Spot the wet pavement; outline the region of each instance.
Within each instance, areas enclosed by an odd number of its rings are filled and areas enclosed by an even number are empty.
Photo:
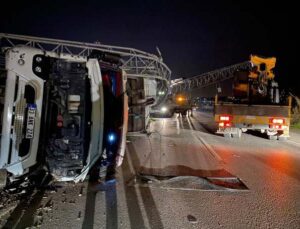
[[[157,119],[151,124],[150,134],[137,136],[128,138],[127,151],[123,164],[118,170],[116,179],[106,183],[98,183],[86,181],[80,184],[64,183],[54,183],[55,189],[34,190],[30,195],[16,202],[2,215],[0,224],[2,228],[139,228],[273,228],[299,228],[300,222],[300,139],[297,134],[291,133],[292,138],[288,142],[271,141],[253,133],[243,134],[242,139],[226,139],[213,133],[215,127],[210,114],[197,112],[193,117],[175,117],[168,119]],[[4,213],[4,207],[0,206],[0,212]]]

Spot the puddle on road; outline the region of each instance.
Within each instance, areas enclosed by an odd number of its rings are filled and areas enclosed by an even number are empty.
[[[189,190],[210,191],[247,191],[248,189],[246,185],[237,177],[208,177],[186,176],[154,176],[142,174],[138,174],[132,179],[128,183],[129,186],[149,187],[165,189]]]

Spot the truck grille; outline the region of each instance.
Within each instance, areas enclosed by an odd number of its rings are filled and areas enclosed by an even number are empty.
[[[15,107],[14,124],[14,131],[16,139],[15,142],[17,147],[20,144],[23,138],[24,121],[25,117],[26,104],[26,100],[23,98],[21,98],[20,101],[18,101]]]

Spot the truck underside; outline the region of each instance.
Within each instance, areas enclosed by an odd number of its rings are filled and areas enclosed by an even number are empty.
[[[45,152],[45,158],[51,174],[56,177],[72,177],[79,175],[85,163],[89,149],[91,116],[91,104],[90,85],[85,64],[55,59],[50,60],[50,73],[45,85],[44,102],[44,108],[45,110],[42,125],[41,146],[41,152]]]
[[[60,181],[83,181],[93,166],[104,166],[113,168],[121,165],[125,151],[128,115],[128,99],[126,87],[127,77],[138,79],[142,76],[156,82],[161,80],[163,89],[168,87],[167,83],[170,77],[170,71],[161,58],[135,49],[98,44],[9,34],[0,34],[1,46],[0,57],[0,68],[2,67],[5,76],[0,88],[5,89],[2,97],[1,93],[1,125],[0,180],[7,181],[13,183],[24,178],[28,178],[29,174],[38,167],[46,165],[50,174]],[[147,106],[154,99],[146,98]]]

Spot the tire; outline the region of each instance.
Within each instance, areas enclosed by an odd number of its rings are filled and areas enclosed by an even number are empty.
[[[272,130],[266,130],[267,135],[270,136],[277,136],[277,131],[275,130],[276,131]]]

